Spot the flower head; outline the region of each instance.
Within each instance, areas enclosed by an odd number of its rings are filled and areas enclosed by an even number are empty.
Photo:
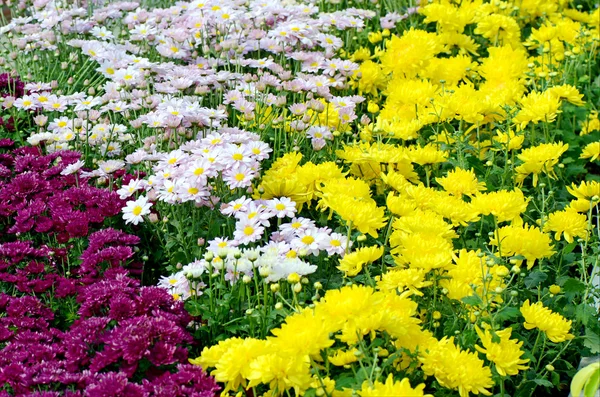
[[[553,312],[549,309],[543,306],[543,302],[538,302],[532,305],[531,305],[529,299],[523,303],[520,310],[525,320],[524,327],[529,330],[537,328],[545,333],[549,340],[555,343],[563,342],[574,338],[574,335],[569,333],[572,321],[568,320],[568,321],[561,315]]]
[[[524,370],[529,367],[525,365],[531,360],[520,358],[524,353],[521,349],[523,343],[516,340],[511,340],[510,338],[512,331],[511,327],[503,330],[494,332],[499,339],[499,342],[494,342],[490,330],[486,328],[483,332],[477,325],[475,329],[481,340],[483,347],[476,345],[475,348],[480,352],[486,354],[487,359],[494,363],[498,372],[502,376],[513,375],[517,375],[519,370]]]

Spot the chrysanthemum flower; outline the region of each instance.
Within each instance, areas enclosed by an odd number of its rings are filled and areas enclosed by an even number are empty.
[[[363,383],[361,390],[357,391],[358,395],[362,397],[396,397],[400,396],[405,397],[434,397],[430,394],[424,394],[425,384],[421,384],[412,389],[408,378],[404,378],[400,381],[394,381],[393,374],[389,374],[384,384],[376,380],[373,384],[367,381]]]
[[[579,199],[589,200],[595,196],[600,196],[600,182],[596,181],[582,181],[578,187],[573,183],[570,188],[567,185],[567,191],[572,195]]]
[[[533,186],[537,186],[539,173],[546,173],[551,179],[556,179],[553,167],[558,163],[560,156],[568,150],[568,145],[561,142],[553,143],[543,144],[523,150],[517,157],[524,163],[515,168],[516,174],[515,179],[518,184],[522,184],[525,178],[533,173]]]
[[[592,142],[584,147],[580,156],[581,159],[589,158],[590,160],[588,161],[593,161],[597,160],[600,156],[600,142]]]
[[[487,359],[491,361],[495,364],[496,369],[501,376],[505,376],[509,375],[513,376],[518,374],[519,370],[525,370],[529,368],[525,365],[531,360],[520,358],[525,353],[520,349],[524,342],[510,339],[512,329],[508,328],[494,332],[499,339],[498,343],[493,341],[493,337],[489,329],[482,330],[477,326],[474,327],[481,340],[483,347],[475,345],[475,347],[478,351],[486,355]]]
[[[537,259],[548,258],[552,256],[555,252],[551,244],[550,237],[535,226],[522,225],[518,226],[513,224],[498,229],[494,236],[490,241],[490,244],[498,247],[500,256],[509,257],[515,255],[522,255],[527,261],[527,268],[531,269]]]
[[[407,269],[393,269],[381,275],[376,277],[377,283],[377,289],[385,291],[398,291],[403,292],[406,288],[416,295],[421,296],[424,294],[419,289],[432,285],[432,281],[425,281],[425,277],[427,273],[424,269],[409,268]]]
[[[340,260],[340,264],[337,268],[344,272],[345,276],[350,277],[356,276],[362,269],[364,265],[374,262],[382,256],[384,251],[384,247],[378,247],[373,246],[369,247],[364,247],[344,256],[344,258]]]
[[[562,211],[557,211],[549,215],[548,219],[544,222],[543,232],[555,232],[555,239],[558,241],[563,233],[565,240],[569,243],[573,242],[573,238],[576,237],[587,238],[588,232],[587,228],[588,224],[587,216],[584,214],[580,214],[573,210],[566,210]]]
[[[491,214],[496,217],[498,222],[511,221],[519,218],[521,213],[525,212],[528,203],[530,199],[525,197],[520,189],[516,188],[512,191],[508,191],[504,190],[482,194],[477,194],[471,202],[472,208],[482,215],[487,215]]]
[[[436,178],[436,180],[444,189],[448,193],[459,197],[463,195],[472,196],[481,191],[487,190],[485,182],[479,182],[476,175],[473,170],[464,170],[460,168],[456,168],[453,170],[448,172],[446,176],[442,178]]]
[[[537,328],[544,332],[548,338],[550,340],[555,343],[563,342],[574,338],[574,335],[569,333],[572,321],[570,320],[567,321],[564,317],[557,313],[552,312],[551,310],[543,306],[542,301],[531,305],[529,299],[521,306],[520,310],[525,320],[524,327],[529,330]]]
[[[430,346],[428,350],[424,351],[419,358],[423,365],[422,368],[426,376],[434,376],[441,386],[451,389],[458,390],[461,397],[469,397],[469,393],[491,395],[488,389],[494,386],[491,369],[483,364],[485,363],[478,358],[477,354],[462,350],[454,344],[454,337],[448,339],[445,337],[435,345]]]
[[[530,94],[521,99],[520,110],[513,120],[518,125],[521,130],[525,128],[531,121],[536,125],[539,121],[548,123],[555,121],[560,108],[561,100],[550,92],[541,92],[532,91]]]

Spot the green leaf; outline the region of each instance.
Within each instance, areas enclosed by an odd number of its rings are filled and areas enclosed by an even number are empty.
[[[576,307],[575,314],[576,319],[582,323],[583,325],[587,326],[589,321],[596,318],[596,309],[589,305],[585,304],[581,304]]]
[[[534,288],[536,287],[545,281],[548,277],[548,275],[541,271],[537,270],[536,270],[532,272],[525,278],[524,282],[527,288]]]
[[[551,382],[545,379],[541,378],[536,378],[538,379],[533,379],[533,383],[534,382],[538,385],[546,387],[552,387],[553,385]]]
[[[474,295],[470,296],[464,297],[460,300],[463,302],[468,305],[475,306],[477,306],[483,303],[480,297],[476,295]]]
[[[577,279],[573,278],[568,278],[562,286],[563,290],[565,294],[570,301],[576,295],[581,293],[585,291],[586,287],[584,283]]]
[[[600,335],[586,328],[586,333],[584,337],[584,346],[590,349],[591,354],[596,354],[600,353]]]
[[[560,375],[555,371],[551,373],[552,384],[555,386],[558,386],[560,383]]]

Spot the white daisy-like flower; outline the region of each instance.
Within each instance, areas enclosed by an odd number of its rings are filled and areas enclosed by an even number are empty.
[[[145,196],[141,196],[141,197],[134,201],[135,200],[128,201],[123,209],[123,218],[126,223],[131,223],[135,225],[143,221],[143,216],[150,214],[150,208],[152,205]]]
[[[295,215],[296,211],[296,203],[287,197],[283,197],[279,198],[275,198],[268,201],[267,204],[268,208],[271,209],[277,218],[283,218],[287,217],[291,218]]]
[[[78,161],[74,163],[69,165],[62,170],[60,174],[63,175],[70,175],[75,173],[84,166],[84,162],[80,160],[78,160]]]

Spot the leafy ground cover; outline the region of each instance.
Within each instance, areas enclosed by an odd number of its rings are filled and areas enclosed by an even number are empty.
[[[600,148],[599,9],[592,1],[472,1],[222,0],[114,2],[9,1],[0,34],[0,395],[13,396],[261,396],[545,396],[566,395],[581,358],[600,354]],[[589,395],[600,377],[597,366],[581,373],[573,389]]]

